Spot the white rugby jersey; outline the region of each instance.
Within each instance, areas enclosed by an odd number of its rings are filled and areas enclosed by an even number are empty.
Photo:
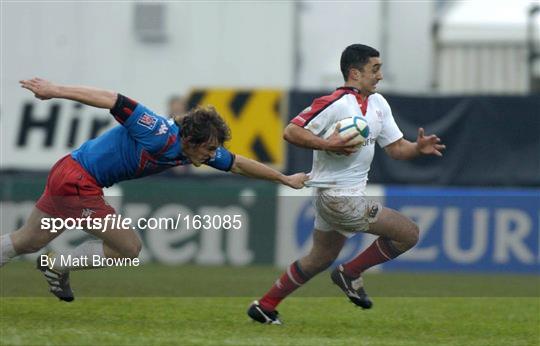
[[[331,94],[315,99],[311,105],[294,118],[290,122],[309,130],[320,138],[336,122],[342,119],[353,116],[360,116],[367,120],[370,131],[368,138],[361,148],[355,153],[348,156],[331,154],[320,150],[314,150],[312,171],[310,175],[310,186],[323,187],[361,187],[366,185],[369,170],[374,154],[374,149],[375,142],[384,147],[404,137],[394,119],[389,105],[382,95],[375,93],[363,100],[358,89],[350,87],[341,87]]]

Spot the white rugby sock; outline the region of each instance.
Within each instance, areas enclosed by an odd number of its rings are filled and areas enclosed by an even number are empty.
[[[6,263],[12,258],[16,256],[17,254],[13,246],[11,238],[9,234],[6,234],[0,237],[0,267],[4,265]]]
[[[81,244],[71,251],[68,251],[64,253],[57,253],[54,257],[55,261],[52,269],[62,272],[87,269],[102,268],[99,266],[93,266],[92,264],[94,256],[99,256],[100,259],[105,257],[103,247],[103,241],[99,240],[90,240]]]

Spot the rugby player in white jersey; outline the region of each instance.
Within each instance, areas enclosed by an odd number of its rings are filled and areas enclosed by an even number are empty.
[[[376,85],[383,77],[381,69],[382,64],[379,52],[371,47],[354,43],[343,51],[340,64],[345,84],[331,94],[314,100],[312,104],[292,120],[285,130],[284,139],[295,145],[314,150],[313,165],[310,184],[316,188],[315,205],[315,221],[312,247],[308,255],[292,263],[264,296],[249,307],[248,314],[255,321],[271,324],[281,324],[276,307],[282,300],[317,274],[328,268],[338,256],[347,239],[356,232],[366,232],[379,236],[370,246],[347,263],[338,266],[331,274],[331,279],[355,305],[367,309],[372,308],[372,303],[365,291],[361,274],[368,268],[395,258],[415,246],[419,237],[419,228],[411,220],[396,211],[369,200],[365,196],[366,185],[376,143],[392,158],[398,160],[409,160],[421,155],[441,155],[445,147],[436,135],[425,136],[423,128],[419,128],[416,143],[406,140],[395,122],[389,105],[382,95],[376,93]],[[370,133],[365,143],[359,148],[352,146],[337,146],[337,131],[327,139],[322,138],[325,131],[338,121],[351,116],[361,116],[368,122]]]

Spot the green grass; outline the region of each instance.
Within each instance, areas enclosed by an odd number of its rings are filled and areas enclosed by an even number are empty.
[[[139,267],[106,269],[71,272],[72,285],[79,297],[257,297],[271,286],[282,271],[269,266],[229,267],[207,267],[191,265],[179,266],[168,266],[156,264],[147,264]],[[384,273],[384,274],[365,274],[365,281],[371,295],[377,297],[540,297],[540,275],[489,275],[467,274]],[[0,269],[0,297],[47,297],[46,284],[38,271],[34,270],[34,264],[29,262],[15,261]],[[317,276],[294,295],[305,297],[339,297],[340,293],[329,279],[329,271]]]
[[[515,276],[416,274],[375,274],[366,276],[366,282],[375,302],[374,310],[366,311],[354,308],[329,281],[326,272],[281,304],[279,309],[285,323],[282,327],[253,324],[244,313],[250,301],[262,294],[274,280],[280,270],[264,267],[250,267],[246,268],[148,265],[139,268],[98,270],[73,273],[72,282],[77,294],[77,300],[71,304],[59,302],[47,293],[45,282],[29,263],[14,262],[0,270],[0,344],[7,345],[319,345],[540,345],[540,317],[539,280],[537,276]],[[476,294],[486,290],[496,282],[505,289],[489,291],[489,296]],[[457,295],[468,291],[475,294]],[[419,295],[418,290],[427,294]]]

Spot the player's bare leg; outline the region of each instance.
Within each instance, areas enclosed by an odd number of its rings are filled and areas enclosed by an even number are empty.
[[[38,269],[42,270],[48,280],[51,287],[51,292],[61,299],[67,301],[72,301],[74,298],[69,288],[70,295],[63,294],[60,296],[59,292],[54,292],[54,288],[48,278],[47,273],[55,273],[61,277],[69,277],[70,270],[80,270],[100,268],[102,265],[95,265],[94,259],[98,259],[97,263],[101,263],[103,258],[136,258],[140,252],[141,246],[141,242],[137,234],[131,228],[121,229],[109,228],[104,231],[97,229],[96,230],[88,229],[84,230],[88,233],[93,235],[99,239],[85,241],[72,250],[61,253],[49,253],[48,256],[52,264],[46,268],[40,267],[38,262]],[[67,258],[76,259],[85,258],[85,262],[66,261]],[[101,224],[106,224],[103,220]]]
[[[102,258],[137,258],[142,246],[140,238],[132,228],[115,228],[109,227],[106,229],[86,229],[85,231],[99,239],[89,240],[81,244],[71,251],[66,253],[56,254],[56,257],[72,255],[71,258],[85,256],[89,259],[88,266],[69,266],[65,261],[63,265],[61,261],[56,261],[54,268],[61,272],[66,272],[70,270],[76,270],[97,268],[101,267],[93,264],[92,259],[96,258],[100,264]],[[106,224],[105,220],[102,220],[102,224]]]
[[[34,207],[29,217],[22,227],[10,234],[6,234],[0,237],[0,267],[6,263],[12,258],[18,255],[37,252],[62,233],[63,230],[60,230],[56,233],[54,233],[41,229],[41,222],[42,218],[51,218],[51,216]]]
[[[94,256],[111,258],[137,258],[141,248],[141,242],[137,234],[131,229],[109,229],[104,232],[100,230],[90,230],[86,231],[100,239],[86,241],[70,251],[63,253],[48,253],[37,258],[37,269],[42,272],[49,285],[50,291],[60,299],[66,301],[70,301],[74,299],[69,280],[69,271],[76,269],[92,269],[100,266],[93,266],[91,260]],[[14,256],[38,251],[62,233],[63,229],[55,233],[41,229],[41,218],[52,218],[52,216],[34,208],[26,223],[19,229],[11,234],[6,234],[0,238],[1,256],[1,264],[5,263]],[[87,266],[70,266],[70,262],[60,260],[69,257],[74,258],[80,258],[84,257],[90,259]]]
[[[389,208],[383,208],[379,214],[377,221],[371,224],[367,232],[379,236],[369,247],[349,262],[339,266],[333,271],[331,276],[333,281],[342,289],[352,302],[360,307],[368,309],[372,307],[372,303],[365,291],[361,274],[367,269],[373,266],[390,260],[405,252],[411,248],[418,242],[419,232],[418,227],[408,218],[394,210]]]
[[[376,221],[369,225],[367,232],[379,236],[370,246],[351,261],[343,265],[345,273],[354,277],[358,277],[362,272],[371,267],[378,264],[383,263],[397,257],[411,248],[418,242],[419,232],[417,225],[408,218],[393,209],[383,207]]]
[[[318,230],[314,230],[313,235],[313,245],[308,255],[292,263],[265,295],[258,301],[254,301],[248,310],[248,315],[254,320],[262,323],[275,324],[281,324],[276,307],[281,301],[316,275],[329,267],[335,260],[339,254],[347,238],[338,232],[332,231],[325,232]]]
[[[137,258],[141,250],[142,244],[138,234],[131,227],[123,228],[116,228],[108,227],[105,231],[99,230],[88,230],[87,232],[95,236],[101,240],[98,241],[102,246],[102,256],[108,258],[131,258],[129,259]]]
[[[400,252],[405,252],[415,246],[419,238],[419,230],[417,225],[407,217],[393,209],[384,207],[383,208],[376,222],[370,225],[368,232],[369,233],[391,239],[391,244],[397,248]]]
[[[44,218],[52,218],[52,216],[34,207],[29,217],[23,226],[11,234],[6,234],[0,238],[2,251],[0,264],[4,264],[11,258],[17,255],[37,252],[62,233],[63,229],[56,232],[51,232],[41,228],[41,220]],[[44,265],[41,260],[43,256],[38,257],[37,262],[37,269],[41,271],[45,278],[49,286],[49,290],[60,299],[68,302],[74,300],[69,281],[69,273],[63,273],[56,271],[49,266],[49,254],[47,254],[47,260]]]
[[[322,231],[315,229],[313,233],[313,244],[309,254],[299,260],[299,265],[305,273],[311,276],[311,277],[327,269],[336,259],[343,247],[347,239],[344,235],[335,231]]]

